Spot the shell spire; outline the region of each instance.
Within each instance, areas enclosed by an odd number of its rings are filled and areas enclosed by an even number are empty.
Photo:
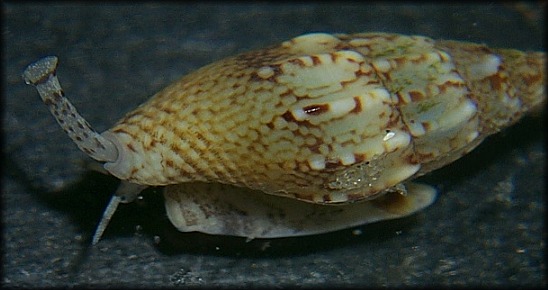
[[[436,44],[437,47],[447,51],[453,56],[453,60],[458,71],[465,80],[472,93],[472,97],[477,105],[480,116],[481,125],[480,132],[487,135],[495,133],[515,123],[526,113],[539,107],[546,101],[545,84],[546,77],[545,72],[546,58],[543,52],[525,52],[512,49],[492,49],[484,45],[465,42],[451,41],[441,41]]]

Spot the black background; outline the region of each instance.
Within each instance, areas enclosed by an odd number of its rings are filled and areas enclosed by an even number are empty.
[[[145,287],[183,285],[263,286],[390,285],[520,285],[537,286],[546,284],[544,253],[546,238],[543,230],[544,200],[545,135],[544,114],[525,118],[520,123],[489,139],[472,153],[449,166],[421,179],[439,188],[440,196],[432,206],[409,218],[363,226],[358,236],[351,229],[314,237],[250,241],[237,238],[178,233],[166,219],[160,189],[146,190],[143,200],[119,208],[98,247],[90,249],[87,244],[109,196],[117,186],[116,179],[92,172],[86,166],[90,160],[77,149],[58,127],[33,88],[25,85],[20,76],[25,65],[45,55],[58,55],[60,60],[58,74],[67,94],[96,130],[103,131],[154,93],[182,75],[208,63],[236,53],[280,42],[307,32],[359,32],[380,31],[486,43],[491,46],[543,51],[543,8],[533,3],[465,5],[335,4],[276,5],[243,3],[232,5],[209,4],[67,5],[12,4],[3,4],[4,81],[2,201],[3,207],[3,286],[73,286],[77,285]]]

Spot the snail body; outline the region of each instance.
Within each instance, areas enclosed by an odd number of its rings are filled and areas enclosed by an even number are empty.
[[[524,114],[545,100],[544,52],[527,53],[509,49],[491,49],[483,45],[453,41],[436,41],[426,37],[380,33],[336,34],[314,33],[300,36],[268,48],[241,54],[207,65],[173,83],[128,114],[110,129],[100,134],[94,131],[65,97],[55,75],[57,57],[47,57],[29,66],[23,74],[26,82],[35,86],[59,123],[82,150],[103,164],[106,171],[124,181],[114,197],[96,234],[96,243],[119,201],[131,201],[146,186],[165,186],[166,210],[171,221],[180,230],[259,238],[294,236],[321,233],[375,221],[408,215],[431,204],[437,192],[430,186],[408,183],[413,179],[450,163],[472,150],[488,136],[514,123]]]

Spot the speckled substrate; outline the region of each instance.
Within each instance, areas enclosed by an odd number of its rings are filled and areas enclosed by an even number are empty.
[[[91,235],[108,197],[117,188],[114,180],[87,173],[80,161],[86,159],[65,136],[32,91],[21,82],[20,74],[27,62],[52,53],[76,62],[70,66],[61,65],[60,75],[71,77],[64,84],[83,114],[99,130],[107,129],[126,112],[181,75],[215,60],[252,48],[260,48],[309,31],[355,32],[384,30],[408,34],[417,33],[439,38],[484,42],[490,46],[542,50],[542,15],[527,12],[527,6],[357,6],[323,5],[228,7],[201,6],[83,7],[43,6],[31,8],[6,5],[6,90],[4,123],[5,153],[2,188],[4,232],[3,284],[9,286],[48,286],[87,285],[104,286],[241,285],[273,286],[278,285],[422,285],[431,283],[457,285],[518,285],[541,286],[546,284],[542,225],[544,209],[544,123],[541,118],[526,118],[502,134],[491,138],[463,159],[422,179],[438,187],[442,196],[433,206],[411,218],[362,227],[353,234],[351,230],[307,238],[244,242],[244,239],[216,239],[202,235],[176,235],[178,248],[167,242],[176,231],[168,226],[159,192],[154,190],[144,194],[147,207],[139,203],[123,207],[115,217],[98,249],[82,261],[77,259],[88,243],[81,238]],[[151,243],[155,234],[160,237],[158,247]]]

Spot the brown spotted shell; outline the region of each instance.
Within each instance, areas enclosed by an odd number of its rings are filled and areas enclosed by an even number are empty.
[[[143,185],[166,185],[197,181],[230,184],[315,203],[339,203],[373,198],[402,182],[448,164],[474,148],[487,136],[516,121],[526,111],[544,100],[544,54],[489,48],[483,45],[451,41],[435,41],[427,37],[380,33],[334,34],[315,33],[300,36],[269,48],[245,53],[210,64],[180,79],[128,114],[111,129],[102,134],[124,149],[116,162],[106,163],[105,168],[120,179]]]

